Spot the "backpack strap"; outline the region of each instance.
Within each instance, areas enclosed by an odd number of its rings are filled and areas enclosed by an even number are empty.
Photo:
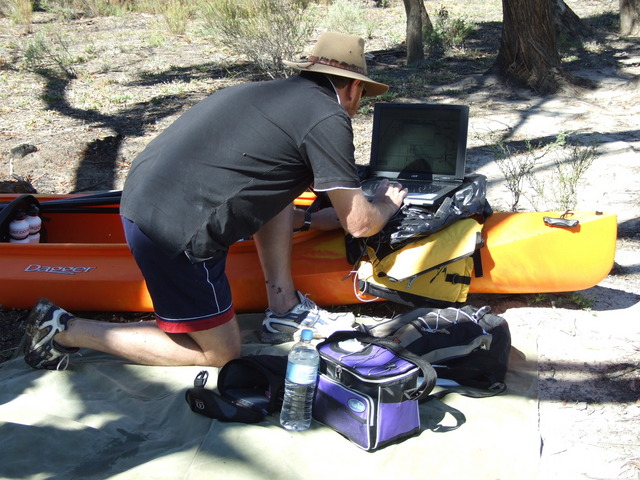
[[[446,274],[445,278],[447,282],[454,284],[461,284],[470,285],[471,283],[471,278],[470,276],[460,275],[456,273],[452,274]]]
[[[478,248],[472,255],[474,271],[474,274],[476,278],[480,278],[484,276],[480,250]]]
[[[506,391],[506,384],[501,382],[496,382],[487,389],[473,388],[466,387],[462,385],[445,388],[429,396],[441,400],[450,393],[456,393],[463,396],[471,398],[486,398],[500,395]]]

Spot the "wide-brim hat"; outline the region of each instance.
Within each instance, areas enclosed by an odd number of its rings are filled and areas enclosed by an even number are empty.
[[[364,40],[356,35],[333,32],[325,32],[319,38],[311,54],[303,61],[298,62],[282,61],[286,65],[297,70],[323,73],[361,80],[365,85],[365,96],[373,97],[384,93],[390,88],[386,85],[375,81],[368,77],[364,49]]]

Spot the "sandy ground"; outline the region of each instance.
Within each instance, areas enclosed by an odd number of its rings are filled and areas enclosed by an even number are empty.
[[[552,100],[530,99],[509,103],[506,112],[482,114],[472,120],[472,130],[477,132],[495,125],[530,138],[556,135],[558,131],[597,132],[600,138],[599,155],[580,187],[578,209],[614,212],[619,216],[619,235],[614,270],[599,285],[580,293],[590,304],[588,308],[577,310],[554,306],[544,308],[496,303],[495,308],[501,309],[517,335],[534,334],[538,340],[539,420],[541,443],[540,479],[587,479],[640,478],[640,326],[638,322],[640,315],[640,189],[638,182],[640,139],[637,120],[640,109],[636,93],[629,90],[625,78],[602,77],[598,80],[607,86],[581,98],[564,97]],[[501,205],[509,196],[505,186],[496,181],[489,194],[493,205]],[[495,164],[486,163],[480,155],[471,159],[475,169],[495,179]],[[483,100],[470,97],[471,103]]]

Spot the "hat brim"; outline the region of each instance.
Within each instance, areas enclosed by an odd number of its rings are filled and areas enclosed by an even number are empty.
[[[389,90],[389,86],[375,81],[364,75],[344,69],[328,65],[311,62],[294,62],[283,60],[283,63],[287,66],[296,70],[323,73],[360,80],[364,83],[366,92],[363,96],[370,97],[374,97],[385,93]]]

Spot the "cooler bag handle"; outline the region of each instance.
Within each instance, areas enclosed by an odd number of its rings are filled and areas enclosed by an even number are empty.
[[[404,391],[403,394],[408,400],[422,400],[427,398],[433,389],[436,383],[437,375],[431,364],[423,359],[419,356],[412,353],[391,339],[386,337],[375,337],[363,332],[355,331],[337,331],[332,334],[323,342],[318,347],[324,344],[341,342],[352,339],[356,339],[361,342],[375,345],[383,347],[391,351],[399,357],[414,364],[421,370],[423,378],[422,382],[418,387]]]

